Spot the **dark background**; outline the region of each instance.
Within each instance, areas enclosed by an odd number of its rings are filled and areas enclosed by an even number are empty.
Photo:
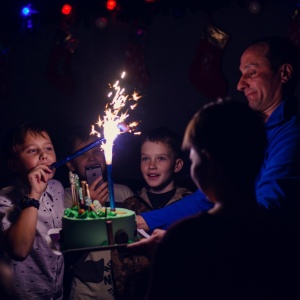
[[[6,130],[24,121],[35,121],[44,123],[49,128],[56,150],[58,160],[66,156],[64,139],[69,129],[79,124],[94,124],[103,112],[109,89],[108,84],[116,81],[125,67],[131,67],[132,74],[125,86],[129,94],[135,87],[143,96],[130,118],[141,121],[139,128],[142,132],[160,125],[168,126],[182,135],[189,119],[205,103],[214,97],[220,83],[225,80],[228,89],[225,94],[245,101],[243,95],[235,90],[240,74],[238,69],[240,55],[244,47],[255,38],[267,35],[275,35],[288,36],[292,33],[300,35],[293,16],[297,8],[297,1],[292,0],[236,1],[207,1],[202,0],[178,1],[158,0],[150,2],[139,0],[121,1],[116,11],[109,14],[105,9],[105,0],[93,0],[69,1],[75,8],[74,18],[61,31],[61,25],[66,21],[59,12],[63,2],[59,0],[30,1],[37,12],[33,17],[33,30],[26,30],[26,23],[20,14],[21,6],[29,2],[11,0],[1,9],[0,48],[0,98],[1,104],[0,133],[2,137]],[[113,174],[115,182],[123,182],[133,186],[141,179],[139,172],[139,137],[132,134],[122,134],[116,139],[113,166]],[[199,49],[208,22],[230,35],[224,49],[219,48],[215,58],[198,66],[210,78],[210,89],[207,93],[207,80],[204,76],[195,86],[189,75],[196,58],[202,55]],[[11,179],[4,161],[1,155],[0,187],[5,186]],[[187,161],[180,180],[192,186],[189,176],[189,161]],[[64,166],[57,170],[57,178],[67,185],[67,173]],[[95,26],[95,20],[99,20],[103,27]],[[102,23],[100,17],[105,18],[108,24]],[[135,45],[134,49],[128,52],[130,45]],[[66,42],[67,33],[71,39]],[[55,78],[61,85],[56,85]],[[126,53],[131,55],[129,61]],[[208,55],[211,51],[205,50]]]

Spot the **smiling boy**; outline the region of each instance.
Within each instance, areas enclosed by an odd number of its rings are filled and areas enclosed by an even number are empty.
[[[172,131],[165,127],[159,127],[151,130],[144,136],[141,145],[141,158],[140,167],[141,173],[145,181],[146,186],[142,188],[140,192],[124,201],[124,207],[133,210],[138,214],[147,211],[161,208],[174,202],[191,193],[187,188],[179,187],[176,184],[176,175],[182,170],[184,162],[181,156],[180,144],[181,142],[180,138]]]

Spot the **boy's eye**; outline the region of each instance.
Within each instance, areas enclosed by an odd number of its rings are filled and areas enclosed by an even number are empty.
[[[159,162],[160,161],[163,161],[167,159],[164,157],[158,157]]]
[[[93,155],[100,155],[102,151],[100,148],[94,148],[93,152],[92,150]]]
[[[148,157],[143,157],[142,156],[141,161],[147,161],[148,159]]]
[[[87,152],[84,153],[78,157],[84,157],[88,156]]]
[[[53,149],[53,147],[49,147],[51,146],[47,147],[46,148],[47,151],[52,151]]]
[[[31,148],[33,149],[28,149],[28,153],[33,153],[37,151],[38,150]]]

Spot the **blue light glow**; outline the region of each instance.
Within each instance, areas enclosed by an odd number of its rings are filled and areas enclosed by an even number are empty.
[[[32,10],[31,10],[30,6],[26,6],[22,8],[21,13],[23,16],[27,17],[31,15],[32,14]]]

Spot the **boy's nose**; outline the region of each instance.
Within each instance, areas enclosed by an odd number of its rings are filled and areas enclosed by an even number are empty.
[[[157,168],[155,164],[156,163],[151,162],[150,161],[148,168],[151,169],[156,169]]]
[[[95,156],[93,155],[89,155],[88,157],[88,161],[96,161],[97,160]]]
[[[41,157],[42,161],[43,160],[48,158],[48,154],[44,152],[42,152]]]

